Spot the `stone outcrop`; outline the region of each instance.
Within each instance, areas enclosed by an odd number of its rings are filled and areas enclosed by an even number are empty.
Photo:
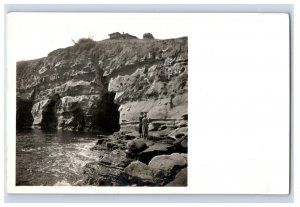
[[[134,39],[94,41],[90,39],[81,39],[73,46],[53,51],[46,57],[34,60],[17,62],[17,95],[23,102],[17,101],[18,109],[24,108],[23,103],[27,102],[32,104],[31,119],[27,109],[24,113],[19,110],[17,123],[27,120],[25,125],[30,126],[32,121],[33,126],[61,128],[69,130],[92,131],[102,130],[114,132],[120,130],[120,123],[122,128],[135,127],[139,112],[144,111],[148,112],[148,117],[153,119],[153,123],[163,120],[172,124],[177,120],[182,120],[182,114],[187,114],[187,88],[188,52],[187,37],[164,40],[146,40]],[[25,107],[30,109],[30,104]],[[54,97],[59,97],[56,101]]]

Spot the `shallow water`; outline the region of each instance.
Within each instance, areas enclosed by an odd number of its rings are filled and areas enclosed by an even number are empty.
[[[33,129],[17,133],[16,162],[16,185],[33,185],[37,186],[44,185],[50,186],[55,185],[76,185],[82,178],[82,169],[85,164],[89,162],[97,161],[101,152],[97,151],[91,151],[90,148],[94,146],[97,139],[96,134],[86,133],[79,133],[60,131],[48,132],[44,132],[38,129]]]

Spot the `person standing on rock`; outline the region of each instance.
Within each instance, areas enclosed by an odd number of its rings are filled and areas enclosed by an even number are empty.
[[[146,140],[148,140],[148,127],[149,121],[147,117],[147,113],[145,112],[144,114],[144,118],[142,120],[142,126],[143,138]]]
[[[144,116],[143,112],[140,112],[139,121],[139,134],[141,139],[143,137],[142,130],[142,121],[144,117]]]

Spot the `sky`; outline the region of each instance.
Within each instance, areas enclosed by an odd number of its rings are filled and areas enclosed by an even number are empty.
[[[8,16],[8,33],[7,37],[14,55],[17,61],[24,60],[34,59],[47,56],[48,53],[56,49],[67,47],[73,45],[72,39],[76,41],[81,38],[86,38],[90,37],[97,41],[103,40],[108,38],[108,34],[115,32],[125,32],[136,36],[141,39],[143,34],[150,31],[156,39],[166,39],[187,36],[187,33],[178,26],[184,27],[184,22],[174,16],[170,15],[165,18],[161,18],[162,14],[157,13],[156,15],[150,14],[127,14],[89,13],[10,13]]]

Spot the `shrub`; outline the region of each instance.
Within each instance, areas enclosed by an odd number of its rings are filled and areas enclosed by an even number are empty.
[[[89,38],[83,38],[79,39],[77,43],[75,44],[79,46],[80,50],[80,51],[89,50],[93,48],[94,48],[97,43],[93,39]]]

